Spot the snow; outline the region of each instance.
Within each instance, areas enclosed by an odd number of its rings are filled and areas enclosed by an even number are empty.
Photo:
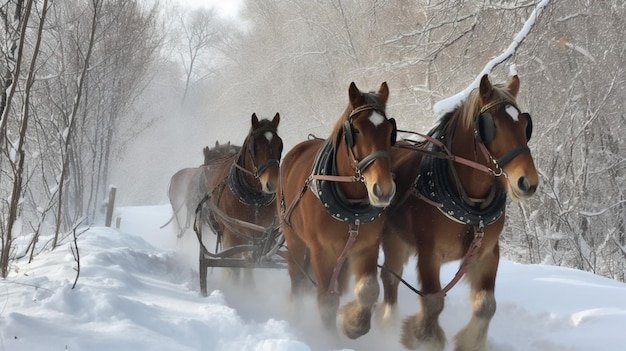
[[[92,351],[131,350],[307,351],[312,350],[402,350],[398,337],[401,320],[395,326],[383,328],[374,322],[371,332],[356,340],[334,337],[322,330],[313,297],[296,309],[288,303],[289,281],[286,270],[254,270],[255,284],[249,288],[227,284],[219,268],[208,274],[210,296],[204,298],[199,292],[197,269],[197,244],[191,232],[178,241],[171,225],[163,229],[158,228],[172,215],[169,206],[122,207],[115,212],[121,219],[121,229],[92,227],[79,236],[80,273],[76,288],[72,289],[77,266],[69,243],[36,256],[34,262],[18,261],[12,268],[10,276],[0,282],[0,350],[88,350]],[[550,351],[623,350],[625,338],[623,331],[626,324],[626,284],[577,270],[543,265],[527,265],[501,260],[496,289],[498,308],[490,328],[488,339],[488,350],[517,351],[535,350]],[[452,350],[451,338],[471,316],[466,284],[457,284],[446,298],[446,306],[440,320],[449,340],[446,350]],[[417,298],[405,287],[400,287],[400,310],[403,318],[418,311]],[[447,282],[456,272],[458,262],[443,266],[442,281]],[[410,282],[416,281],[414,269],[406,268],[405,278]]]

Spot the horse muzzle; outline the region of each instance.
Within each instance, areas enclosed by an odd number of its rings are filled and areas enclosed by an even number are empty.
[[[378,207],[386,207],[390,205],[396,193],[396,184],[392,180],[390,188],[386,190],[377,182],[372,185],[371,188],[368,185],[368,197],[371,205]]]
[[[532,181],[526,176],[522,175],[514,179],[507,175],[507,179],[509,187],[509,194],[512,199],[519,201],[524,200],[531,197],[536,192],[538,185],[538,181]]]

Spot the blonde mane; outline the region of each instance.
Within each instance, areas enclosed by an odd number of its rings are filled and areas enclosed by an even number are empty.
[[[351,118],[351,114],[357,107],[351,105],[353,104],[349,103],[345,109],[340,117],[336,121],[330,134],[328,139],[333,141],[333,145],[337,145],[340,139],[343,135],[344,128],[343,127],[345,122]],[[363,98],[366,105],[376,106],[376,110],[377,109],[383,112],[385,111],[386,105],[381,99],[380,94],[373,92],[363,93]]]
[[[447,133],[458,124],[459,128],[468,129],[473,128],[474,121],[481,111],[481,103],[479,95],[479,89],[477,88],[472,90],[466,100],[462,102],[462,104],[452,112],[452,116],[448,120],[444,119],[441,122],[446,124],[439,126]],[[517,107],[516,99],[508,90],[504,84],[493,84],[493,94],[491,102],[507,102]]]

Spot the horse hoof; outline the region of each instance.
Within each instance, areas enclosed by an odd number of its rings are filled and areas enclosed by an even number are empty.
[[[400,328],[400,324],[401,320],[399,316],[397,305],[392,305],[384,303],[376,305],[373,316],[377,327],[383,330],[396,330]]]
[[[430,325],[427,329],[424,323],[420,323],[419,317],[415,316],[412,316],[405,319],[402,330],[401,343],[408,349],[414,350],[443,351],[445,344],[445,335],[439,324]]]
[[[370,325],[372,313],[370,309],[364,309],[355,301],[354,301],[347,304],[340,309],[339,313],[343,320],[342,327],[343,332],[349,339],[355,339],[367,333],[370,329]]]

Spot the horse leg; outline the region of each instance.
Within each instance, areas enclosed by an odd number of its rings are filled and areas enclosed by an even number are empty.
[[[181,211],[183,206],[185,205],[184,201],[182,201],[180,205],[176,205],[176,200],[171,197],[170,198],[171,205],[173,212],[173,219],[175,222],[178,228],[177,238],[180,239],[185,230],[186,229],[183,229],[181,225],[181,221],[179,216],[179,212]]]
[[[324,326],[333,333],[336,333],[336,318],[339,305],[342,286],[340,285],[336,291],[330,288],[333,283],[331,281],[337,260],[339,255],[334,253],[332,249],[318,246],[310,248],[311,260],[312,267],[317,283],[317,299],[318,307]]]
[[[418,258],[418,269],[422,285],[422,290],[426,295],[419,297],[421,308],[420,312],[412,316],[406,318],[403,325],[401,341],[404,346],[409,349],[416,349],[434,351],[440,351],[444,349],[445,343],[445,334],[439,324],[438,318],[444,307],[444,298],[434,294],[441,289],[440,280],[440,262],[434,258],[432,254],[420,251]]]
[[[184,224],[185,225],[181,225],[181,221],[177,219],[178,227],[178,231],[177,238],[179,239],[183,237],[185,232],[186,232],[187,228],[189,228],[189,223],[191,222],[191,218],[189,217],[192,217],[188,210],[186,212]]]
[[[288,249],[287,253],[288,271],[290,277],[291,289],[290,298],[291,302],[297,301],[301,299],[305,292],[309,281],[307,275],[309,265],[306,257],[307,253],[307,248],[304,242],[287,226],[282,227],[283,232]]]
[[[472,317],[468,323],[455,337],[455,351],[483,351],[487,349],[487,334],[490,321],[495,313],[496,309],[496,302],[494,294],[495,282],[499,257],[498,248],[497,243],[493,251],[485,254],[471,265],[467,274],[471,288],[470,295],[472,303],[473,311]]]
[[[381,280],[383,285],[383,303],[378,306],[376,314],[381,325],[386,326],[392,323],[398,316],[398,287],[400,280],[396,276],[401,276],[403,272],[403,267],[406,263],[410,254],[409,246],[399,237],[392,233],[383,234],[382,244],[382,248],[384,255],[384,263],[380,273]]]
[[[377,271],[377,263],[379,247],[377,241],[374,245],[360,252],[350,255],[350,266],[355,277],[355,286],[354,291],[356,299],[342,307],[339,312],[343,319],[343,323],[342,327],[345,335],[352,339],[355,339],[367,333],[370,329],[372,310],[374,305],[378,299],[380,290],[376,275]]]
[[[190,227],[192,218],[196,218],[198,221],[198,225],[202,225],[202,221],[203,217],[201,214],[202,212],[201,210],[198,216],[196,216],[196,209],[193,204],[187,203],[184,207],[185,215],[185,219],[184,226],[180,226],[180,223],[179,226],[179,231],[178,238],[182,238],[184,235],[187,229]],[[183,210],[183,205],[181,205],[181,210]]]
[[[222,250],[226,250],[239,244],[235,234],[233,233],[227,228],[223,228],[221,237],[222,239]],[[224,269],[224,274],[226,281],[233,285],[238,285],[241,281],[241,268],[232,267],[228,267]],[[240,253],[231,257],[225,258],[227,260],[231,258],[234,259],[240,259],[243,257]]]

